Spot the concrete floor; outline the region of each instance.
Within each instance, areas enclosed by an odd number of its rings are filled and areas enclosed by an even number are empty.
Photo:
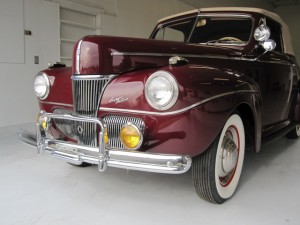
[[[0,128],[0,225],[37,225],[100,224],[140,224],[145,225],[166,224],[196,224],[265,225],[300,224],[300,176],[300,140],[294,141],[283,138],[264,147],[260,154],[247,153],[240,184],[234,197],[222,205],[214,205],[199,199],[195,193],[191,180],[191,172],[181,175],[166,175],[132,171],[110,168],[104,173],[99,173],[96,166],[84,168],[78,168],[56,159],[47,154],[40,157],[36,155],[35,149],[17,141],[17,134],[19,126]]]

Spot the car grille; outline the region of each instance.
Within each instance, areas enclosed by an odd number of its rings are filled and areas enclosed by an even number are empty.
[[[110,77],[100,76],[95,75],[95,76],[72,76],[73,94],[73,98],[74,110],[76,114],[84,116],[93,117],[97,116],[97,112],[99,107],[101,97],[104,89],[106,85],[111,79]],[[97,125],[91,123],[83,122],[75,122],[75,130],[77,139],[79,144],[91,146],[97,146]]]
[[[112,79],[111,77],[95,76],[72,76],[74,111],[63,109],[55,109],[54,113],[62,114],[79,115],[91,117],[96,117],[103,91],[108,82]],[[76,141],[80,144],[90,146],[97,146],[98,144],[97,138],[99,130],[97,130],[97,125],[92,123],[72,121],[65,119],[54,119],[56,127],[63,135]],[[144,122],[141,118],[138,118],[129,116],[113,115],[107,115],[101,120],[106,124],[108,132],[109,140],[107,147],[111,149],[126,149],[119,138],[121,129],[123,126],[130,122],[136,126],[143,132],[145,127]]]
[[[129,116],[111,115],[107,115],[109,116],[105,116],[102,120],[106,124],[109,140],[108,147],[112,149],[125,149],[125,147],[122,143],[120,139],[120,134],[121,128],[125,125],[130,122],[136,126],[143,132],[145,127],[144,122],[142,119],[134,117]]]

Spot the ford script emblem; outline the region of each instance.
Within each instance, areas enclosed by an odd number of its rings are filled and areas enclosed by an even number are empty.
[[[109,103],[113,103],[117,104],[128,101],[128,98],[126,97],[121,96],[119,97],[112,97],[109,102]]]

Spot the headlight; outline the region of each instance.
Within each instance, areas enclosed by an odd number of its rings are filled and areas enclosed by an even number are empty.
[[[170,108],[174,105],[177,100],[178,96],[178,86],[176,81],[173,76],[169,73],[165,71],[158,71],[154,73],[147,79],[145,90],[145,95],[148,102],[152,107],[158,110],[166,110]]]
[[[47,75],[43,73],[40,73],[36,75],[34,82],[34,90],[37,97],[43,100],[43,99],[47,98],[48,95],[50,90],[50,84],[49,79]]]

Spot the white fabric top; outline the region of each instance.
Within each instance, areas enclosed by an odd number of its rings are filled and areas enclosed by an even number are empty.
[[[276,21],[281,24],[282,30],[282,35],[285,53],[289,54],[294,55],[294,53],[292,45],[290,32],[288,27],[284,21],[276,14],[272,12],[262,9],[258,8],[242,7],[217,7],[213,8],[202,8],[189,11],[177,14],[167,17],[164,18],[158,21],[159,23],[165,20],[177,17],[194,13],[198,13],[205,12],[205,13],[210,12],[215,12],[222,11],[227,12],[225,11],[232,12],[242,12],[249,13],[253,12],[261,14],[266,16]]]

